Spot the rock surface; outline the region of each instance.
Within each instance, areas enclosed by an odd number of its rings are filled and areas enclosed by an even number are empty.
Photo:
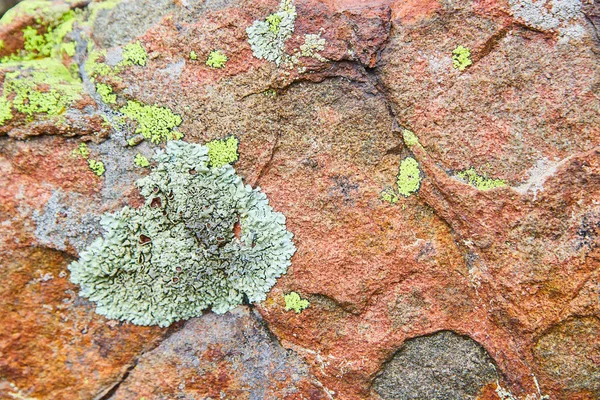
[[[109,1],[36,2],[34,9],[19,8],[0,23],[0,57],[7,57],[25,47],[27,26],[47,34],[72,8],[75,21],[61,43],[74,43],[72,51],[54,42],[52,51],[34,50],[24,55],[36,61],[2,59],[0,71],[4,89],[0,107],[0,310],[6,321],[0,325],[0,398],[67,399],[153,399],[176,398],[321,399],[463,398],[484,399],[599,399],[600,395],[600,55],[598,5],[577,0],[343,1],[296,0],[295,29],[284,50],[289,57],[279,66],[253,56],[245,29],[278,9],[277,1],[213,0]],[[284,214],[298,250],[286,275],[280,278],[265,302],[222,315],[210,314],[163,329],[110,321],[94,313],[94,304],[77,297],[78,288],[69,282],[67,266],[99,233],[100,215],[142,203],[134,181],[148,172],[132,162],[137,153],[150,157],[159,146],[148,141],[128,147],[137,125],[119,113],[128,101],[168,108],[183,119],[178,129],[188,142],[202,143],[234,134],[241,142],[236,170],[251,186],[261,186],[274,209]],[[9,83],[13,74],[34,72],[42,62],[61,63],[74,77],[79,94],[56,114],[26,111],[38,98],[31,94],[20,108]],[[419,191],[405,198],[396,191],[398,168],[408,156],[419,162]],[[93,160],[103,161],[106,172],[99,178],[83,157],[72,154],[84,140]],[[470,50],[472,64],[462,71],[453,68],[452,51],[461,44]],[[294,291],[311,304],[303,312],[286,311],[284,295]],[[463,179],[472,167],[480,182],[494,178],[498,187],[483,191]],[[126,65],[128,45],[139,42],[148,57]],[[211,68],[204,63],[214,49],[229,57],[223,69]],[[34,82],[42,95],[52,90],[51,82]],[[99,84],[109,85],[116,98],[101,95]],[[7,119],[3,102],[12,102],[12,116]]]

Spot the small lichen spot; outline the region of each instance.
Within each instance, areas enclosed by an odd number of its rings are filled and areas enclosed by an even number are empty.
[[[309,306],[309,301],[305,299],[301,299],[300,295],[295,292],[291,292],[284,295],[285,305],[285,310],[288,311],[293,310],[297,313],[301,312]]]
[[[505,180],[488,178],[486,176],[478,174],[475,169],[472,167],[468,169],[457,173],[456,176],[471,185],[482,191],[489,190],[500,187],[506,187],[507,183]]]
[[[209,159],[210,159],[210,166],[217,168],[224,166],[222,165],[230,164],[238,160],[238,150],[239,140],[234,136],[230,136],[224,139],[216,140],[207,143]]]
[[[210,53],[208,58],[206,62],[206,65],[212,68],[218,69],[223,68],[228,60],[227,56],[222,52],[218,50],[215,50]]]
[[[459,45],[452,53],[453,67],[458,69],[461,71],[466,70],[464,69],[473,64],[470,58],[471,54],[469,49],[461,45]]]
[[[405,197],[408,197],[419,190],[421,180],[419,166],[418,168],[418,163],[415,159],[411,157],[407,157],[401,162],[397,178],[397,182],[398,192]]]
[[[89,159],[88,162],[89,167],[97,176],[101,176],[103,175],[105,171],[105,167],[103,162],[91,159]]]
[[[148,159],[143,155],[139,153],[135,155],[134,161],[135,165],[139,167],[145,168],[149,166],[150,164]]]

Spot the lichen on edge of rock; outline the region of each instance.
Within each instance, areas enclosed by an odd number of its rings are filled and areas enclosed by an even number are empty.
[[[259,20],[254,22],[251,26],[246,29],[248,40],[254,56],[274,63],[279,66],[283,60],[285,53],[285,43],[291,36],[294,30],[296,15],[296,9],[291,0],[282,0],[278,11],[267,16],[265,20]]]

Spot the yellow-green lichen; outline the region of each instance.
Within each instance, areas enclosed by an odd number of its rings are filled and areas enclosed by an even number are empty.
[[[411,157],[407,157],[401,162],[397,178],[397,182],[398,192],[405,197],[407,197],[416,192],[417,192],[420,186],[421,179],[420,174],[418,163],[415,159]]]
[[[403,139],[406,146],[411,147],[418,145],[420,145],[419,141],[416,135],[411,131],[407,129],[403,129]]]
[[[455,175],[460,178],[469,184],[473,186],[479,190],[488,190],[500,187],[506,187],[507,183],[505,180],[488,178],[484,175],[479,175],[473,167],[459,172]]]
[[[167,108],[153,105],[147,105],[134,101],[128,101],[126,106],[121,107],[118,111],[138,123],[134,133],[140,134],[146,139],[155,144],[169,140],[180,139],[184,135],[174,129],[182,123],[182,118]]]
[[[227,56],[219,50],[215,50],[210,53],[208,58],[206,62],[206,65],[212,68],[217,68],[215,69],[223,68],[228,60]]]
[[[64,113],[72,103],[80,99],[83,88],[79,78],[72,76],[70,71],[59,61],[51,58],[44,58],[38,60],[24,61],[19,64],[20,70],[5,73],[5,77],[2,97],[7,104],[11,104],[16,111],[31,116],[35,114],[42,113],[55,116]]]
[[[13,7],[6,11],[0,20],[0,25],[7,25],[13,22],[18,17],[33,17],[38,24],[43,24],[55,20],[70,9],[68,4],[56,4],[49,0],[28,0],[26,1],[21,1]]]
[[[469,66],[472,65],[472,61],[470,58],[471,54],[469,49],[461,45],[460,45],[455,49],[454,49],[452,53],[453,67],[458,69],[462,71]]]
[[[206,144],[211,166],[217,168],[230,164],[238,160],[238,150],[239,140],[234,136],[230,136],[220,140],[214,140]]]
[[[190,50],[189,58],[194,61],[198,59],[197,53],[193,50],[191,52]]]
[[[108,10],[112,9],[121,3],[121,0],[105,0],[100,2],[96,1],[91,2],[87,7],[89,12],[89,16],[87,20],[86,25],[92,25],[97,18],[99,12],[103,10]]]
[[[134,162],[134,163],[136,166],[144,168],[149,166],[150,164],[148,159],[143,155],[139,153],[135,155]]]
[[[392,204],[396,204],[397,203],[399,199],[397,194],[393,189],[389,188],[383,190],[380,195],[381,200],[388,202]]]
[[[104,62],[99,62],[100,59],[104,59],[106,56],[106,52],[103,50],[90,50],[87,59],[84,64],[84,68],[89,77],[92,82],[98,77],[111,76],[115,76],[121,70],[117,67],[112,67]]]
[[[4,97],[0,97],[0,125],[4,125],[4,121],[5,122],[9,120],[13,118],[11,102]]]
[[[297,313],[301,312],[305,309],[309,307],[310,304],[308,300],[304,299],[301,299],[300,295],[296,292],[291,292],[284,295],[285,306],[285,310],[288,311],[293,310]]]
[[[107,104],[115,104],[116,102],[116,94],[114,94],[111,86],[103,83],[97,83],[96,86],[96,90],[97,92],[100,96],[103,102]]]
[[[90,154],[89,148],[88,147],[86,143],[82,142],[83,143],[80,143],[78,147],[72,151],[72,156],[75,157],[80,156],[84,159],[88,159]]]
[[[125,66],[133,66],[131,65],[145,66],[148,60],[148,56],[146,51],[139,41],[128,44],[123,47],[122,55],[123,59],[118,65]]]
[[[88,165],[91,170],[98,176],[102,176],[103,175],[105,171],[105,167],[103,162],[91,159],[88,160]]]

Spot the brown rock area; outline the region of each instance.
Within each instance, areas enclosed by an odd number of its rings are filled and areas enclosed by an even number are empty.
[[[395,1],[391,0],[296,1],[295,29],[284,50],[293,56],[312,34],[325,40],[317,56],[303,56],[280,66],[253,56],[245,29],[278,9],[277,0],[38,2],[60,16],[73,8],[76,20],[66,40],[75,41],[75,52],[56,59],[80,79],[81,97],[56,115],[16,113],[0,127],[0,277],[0,399],[494,399],[509,400],[600,399],[600,75],[597,4],[572,0]],[[212,313],[162,329],[112,321],[94,313],[94,304],[79,297],[77,286],[69,282],[67,265],[100,234],[100,215],[141,203],[134,181],[148,172],[132,163],[137,152],[150,157],[161,145],[126,146],[136,124],[122,120],[119,110],[129,101],[168,108],[183,119],[178,129],[189,142],[202,143],[234,134],[240,142],[236,171],[253,187],[261,186],[273,208],[285,215],[297,249],[291,266],[262,303],[241,307],[221,316]],[[147,53],[147,61],[92,80],[85,66],[93,50],[106,51],[97,61],[113,67],[122,60],[124,46],[139,41]],[[21,14],[0,28],[4,57],[24,45],[24,28],[48,29],[40,8],[33,14]],[[418,191],[406,198],[397,192],[399,165],[409,156],[419,163]],[[92,159],[102,161],[106,170],[100,178],[89,169],[86,159],[72,152],[85,140]],[[284,295],[294,291],[311,303],[303,312],[285,311]],[[452,51],[461,45],[470,49],[472,64],[463,70],[453,68]],[[484,191],[463,179],[468,169],[479,175],[479,182],[497,179],[497,187]],[[221,50],[229,58],[223,69],[211,68],[204,63],[212,50]],[[117,96],[112,104],[96,91],[97,82],[109,83]],[[1,60],[0,81],[23,65]],[[382,191],[399,196],[396,202],[383,201]]]

